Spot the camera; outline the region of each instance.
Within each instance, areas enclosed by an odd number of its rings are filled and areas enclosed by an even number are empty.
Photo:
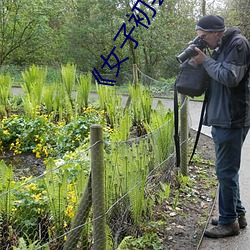
[[[196,55],[198,55],[199,54],[195,51],[195,47],[200,48],[198,49],[202,50],[206,48],[207,48],[207,44],[201,37],[197,36],[183,52],[177,56],[177,59],[179,63],[182,63],[187,60],[187,59]]]

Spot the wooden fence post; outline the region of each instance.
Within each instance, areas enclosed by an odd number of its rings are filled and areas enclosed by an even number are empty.
[[[134,85],[138,85],[138,74],[137,65],[135,64],[133,64],[133,73]]]
[[[101,125],[96,124],[91,126],[90,130],[91,144],[91,157],[92,193],[93,217],[93,229],[94,239],[93,250],[106,250],[106,227],[105,204],[105,194],[104,189],[105,191],[104,174],[104,158],[103,135],[103,131]]]

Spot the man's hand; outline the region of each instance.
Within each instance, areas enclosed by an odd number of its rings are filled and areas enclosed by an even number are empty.
[[[197,56],[192,57],[196,62],[198,64],[203,64],[203,63],[207,56],[198,48],[196,46],[195,49],[198,54]]]

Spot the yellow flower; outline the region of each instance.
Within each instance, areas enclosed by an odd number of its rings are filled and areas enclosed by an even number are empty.
[[[9,135],[10,134],[8,130],[4,130],[3,133],[5,135]]]
[[[46,157],[48,157],[49,154],[46,147],[43,147],[43,150],[42,150]]]
[[[26,186],[26,189],[29,191],[33,191],[37,190],[37,185],[33,183],[30,183],[30,184]]]
[[[65,215],[66,215],[70,218],[73,218],[74,217],[73,206],[72,205],[68,205],[66,209],[66,211],[64,211]]]
[[[12,212],[16,212],[17,210],[17,208],[13,207],[12,210]]]
[[[13,154],[16,155],[21,154],[23,152],[21,151],[20,151],[16,149],[16,151],[15,149]]]
[[[37,201],[40,201],[41,199],[41,193],[38,194],[34,195],[31,196]]]
[[[36,158],[40,159],[41,157],[40,153],[38,152],[36,152]]]
[[[105,115],[106,111],[105,113],[105,110],[101,110],[100,113],[101,115]]]
[[[76,203],[76,196],[74,194],[71,198],[72,203]]]

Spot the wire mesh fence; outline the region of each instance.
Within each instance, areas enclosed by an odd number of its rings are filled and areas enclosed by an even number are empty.
[[[135,237],[142,232],[138,228],[141,223],[153,217],[155,201],[162,199],[162,183],[170,183],[175,170],[175,157],[173,136],[174,130],[172,112],[165,116],[166,121],[160,126],[155,125],[146,129],[150,132],[142,136],[122,141],[118,141],[97,137],[88,148],[80,148],[74,153],[74,157],[67,156],[63,159],[59,160],[48,159],[42,167],[43,173],[37,176],[23,177],[16,177],[13,168],[2,160],[0,164],[0,249],[99,249],[118,249],[130,237]],[[93,171],[93,167],[100,165],[103,160],[103,182],[101,177],[94,180],[102,172],[102,168]],[[179,109],[186,109],[186,100]],[[97,145],[102,147],[98,150],[94,149]],[[98,209],[104,205],[104,211]],[[184,138],[182,145],[186,143]]]
[[[46,169],[41,176],[20,179],[20,185],[14,189],[11,188],[14,181],[13,170],[1,162],[1,193],[0,197],[1,211],[1,249],[11,249],[22,244],[31,245],[36,249],[92,249],[94,243],[104,240],[108,244],[107,249],[116,249],[125,237],[137,234],[136,230],[141,221],[146,220],[151,217],[154,212],[153,206],[161,183],[171,181],[171,174],[174,167],[174,147],[172,137],[172,126],[170,121],[157,130],[145,136],[127,141],[115,142],[105,142],[105,214],[93,219],[93,209],[91,205],[95,198],[97,208],[101,199],[98,193],[93,196],[90,173],[92,174],[89,163],[90,149],[81,152],[82,159],[76,162],[55,162],[51,160],[46,163]],[[103,231],[94,239],[93,224],[98,222],[106,215],[106,227],[107,239],[103,239]],[[100,155],[95,155],[97,161],[101,160]],[[102,186],[101,182],[94,185]],[[66,241],[71,237],[70,244]],[[106,249],[97,247],[96,249]]]

